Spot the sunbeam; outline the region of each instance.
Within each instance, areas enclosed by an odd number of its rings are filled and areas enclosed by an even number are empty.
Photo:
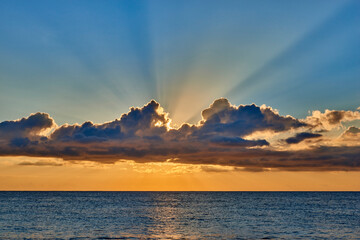
[[[359,31],[351,24],[359,20],[359,16],[355,6],[357,6],[359,2],[353,1],[354,2],[346,3],[331,16],[322,23],[297,40],[289,47],[258,69],[252,74],[241,81],[230,89],[224,96],[233,98],[240,102],[250,98],[257,92],[264,92],[268,89],[275,85],[281,88],[282,83],[286,82],[287,88],[291,84],[298,86],[308,81],[317,81],[317,72],[324,64],[328,70],[323,78],[327,78],[333,75],[331,68],[325,65],[329,61],[335,61],[335,65],[338,65],[347,58],[340,58],[335,52],[331,51],[334,45],[338,42],[342,42],[344,34],[354,36],[355,33],[359,37]],[[358,42],[353,42],[351,37],[348,37],[342,48],[352,48],[352,53],[358,44]],[[359,51],[354,51],[358,54],[353,55],[354,63],[358,64]],[[278,96],[276,92],[273,97]],[[350,64],[345,65],[351,68]],[[272,99],[266,99],[268,102]],[[281,96],[287,96],[282,94]]]

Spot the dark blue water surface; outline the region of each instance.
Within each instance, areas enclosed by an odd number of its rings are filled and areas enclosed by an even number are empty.
[[[78,238],[87,239],[133,238],[172,239],[269,239],[277,238],[292,239],[360,239],[360,192],[0,192],[0,239],[51,239],[55,238],[62,239]]]

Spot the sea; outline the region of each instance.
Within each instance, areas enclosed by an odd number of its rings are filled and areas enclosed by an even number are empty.
[[[31,192],[5,192],[0,192],[0,239],[360,239],[360,192]]]

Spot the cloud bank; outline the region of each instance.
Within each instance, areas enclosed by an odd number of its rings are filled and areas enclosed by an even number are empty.
[[[174,162],[192,164],[207,164],[227,166],[258,171],[265,169],[273,169],[295,171],[307,170],[312,171],[326,171],[330,170],[343,171],[356,171],[360,169],[360,145],[328,144],[329,140],[322,142],[323,136],[317,132],[328,131],[344,122],[360,119],[360,111],[334,111],[326,110],[324,114],[315,110],[310,117],[303,119],[297,119],[290,116],[282,116],[276,111],[267,106],[246,105],[234,106],[225,98],[215,100],[207,109],[202,111],[202,120],[197,124],[193,125],[185,123],[177,128],[172,128],[169,116],[156,101],[152,100],[141,108],[131,108],[129,112],[122,115],[119,119],[101,124],[95,124],[89,121],[81,124],[57,126],[52,118],[47,113],[38,113],[32,114],[28,117],[13,121],[5,121],[0,123],[0,156],[16,156],[55,157],[67,160],[88,160],[103,163],[113,163],[120,160],[132,160],[138,162]],[[360,129],[353,127],[346,130],[342,135],[341,139],[357,137]],[[288,138],[277,140],[282,143],[282,148],[277,148],[268,132],[275,135],[280,133]],[[250,139],[250,135],[256,133],[260,136],[264,132],[268,133],[257,139]],[[302,148],[294,150],[293,146],[301,142]],[[315,144],[311,139],[317,139]]]

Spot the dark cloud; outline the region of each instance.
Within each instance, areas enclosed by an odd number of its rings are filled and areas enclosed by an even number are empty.
[[[265,140],[247,140],[237,137],[216,137],[211,140],[211,143],[224,146],[245,147],[263,146],[267,146],[270,144]]]
[[[1,139],[18,138],[22,138],[35,136],[42,131],[54,126],[54,121],[48,114],[44,113],[36,113],[31,115],[27,118],[23,118],[19,120],[11,121],[5,121],[0,123],[0,133]]]
[[[241,169],[241,171],[252,172],[267,172],[271,170],[267,168],[251,167],[244,167],[246,168]],[[238,167],[237,169],[239,169]]]
[[[330,124],[337,124],[344,118],[345,114],[345,112],[343,111],[332,111],[328,113],[327,112],[326,116]]]
[[[321,147],[299,151],[293,151],[277,150],[264,139],[247,140],[247,136],[258,131],[282,132],[298,128],[311,126],[303,121],[289,116],[282,116],[268,107],[259,107],[254,104],[235,106],[231,105],[227,99],[222,98],[217,100],[202,112],[203,119],[196,125],[184,124],[178,129],[169,128],[170,119],[157,102],[152,101],[141,108],[131,108],[129,112],[114,121],[101,124],[86,122],[81,125],[65,125],[57,127],[48,114],[42,113],[33,114],[26,118],[14,121],[7,121],[0,123],[0,156],[21,156],[54,157],[61,158],[65,160],[89,160],[104,163],[111,163],[121,160],[133,160],[137,162],[164,162],[171,158],[180,163],[217,165],[230,166],[248,171],[264,171],[264,169],[301,170],[359,170],[359,147]],[[305,132],[285,140],[289,143],[299,142],[305,139],[319,137],[320,134]],[[43,131],[53,128],[52,133],[45,136]],[[332,121],[342,121],[335,116]]]
[[[289,116],[285,117],[278,114],[270,108],[260,108],[254,104],[250,105],[231,106],[227,99],[222,98],[215,101],[209,108],[204,110],[202,113],[203,118],[201,127],[195,134],[202,136],[205,136],[215,134],[219,134],[229,136],[245,136],[256,131],[269,130],[276,132],[286,131],[292,128],[307,126],[307,124]]]
[[[160,105],[153,100],[142,108],[131,108],[129,113],[122,115],[120,119],[115,120],[111,122],[96,125],[91,122],[86,122],[81,125],[65,125],[55,130],[51,137],[52,140],[67,142],[71,141],[84,143],[89,142],[100,142],[112,140],[120,140],[144,137],[148,139],[159,137],[167,131],[166,126],[169,120],[164,113],[159,113],[160,109]],[[154,125],[158,123],[158,126]]]
[[[13,140],[12,138],[9,144],[11,147],[25,147],[29,144],[30,144],[31,141],[27,138],[14,138]]]
[[[24,161],[19,163],[18,164],[18,165],[23,166],[63,166],[64,164],[60,162],[48,161],[37,161],[33,162],[29,161]]]
[[[296,144],[301,142],[306,139],[317,138],[321,137],[322,135],[320,134],[307,132],[297,133],[294,137],[290,137],[286,139],[285,138],[286,143],[291,144]]]
[[[264,171],[264,169],[296,171],[360,171],[360,147],[356,146],[357,147],[321,147],[312,149],[293,151],[278,151],[262,149],[237,149],[233,151],[228,151],[224,152],[218,151],[210,151],[206,153],[199,153],[185,156],[179,158],[178,162],[198,164],[213,164],[226,166],[241,167],[249,171]]]

